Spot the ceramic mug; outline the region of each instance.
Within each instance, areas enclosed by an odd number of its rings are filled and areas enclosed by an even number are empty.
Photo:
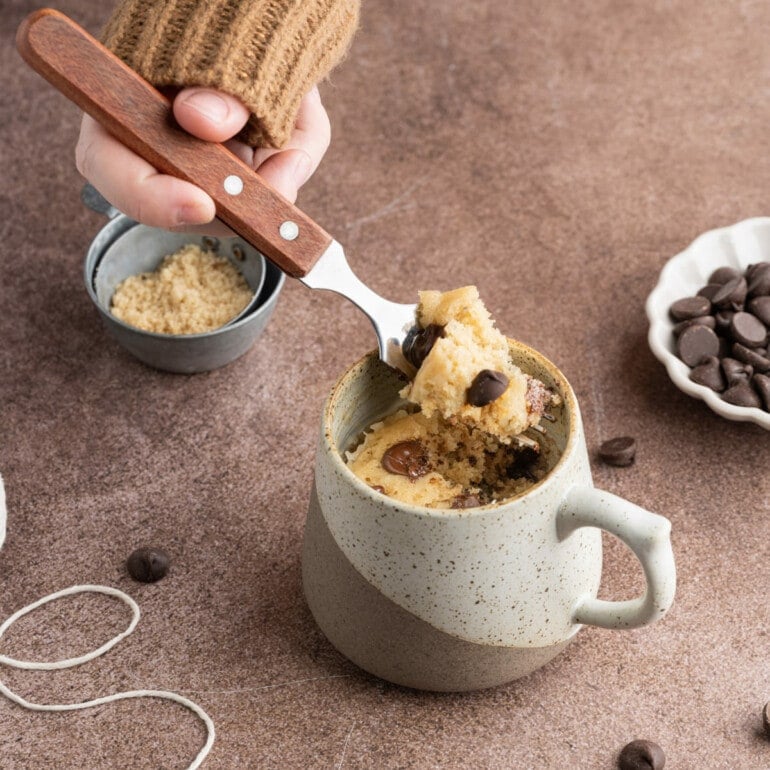
[[[511,357],[522,369],[540,379],[561,396],[564,405],[553,410],[556,421],[548,424],[547,436],[554,460],[547,476],[514,499],[473,509],[441,510],[412,506],[386,497],[359,480],[344,463],[344,452],[352,448],[366,427],[398,408],[403,381],[372,352],[349,369],[336,383],[325,405],[303,547],[303,586],[308,604],[321,630],[341,653],[368,672],[397,684],[435,691],[461,691],[495,686],[526,675],[547,663],[567,646],[584,623],[611,629],[632,629],[661,619],[673,601],[676,577],[668,520],[593,486],[581,417],[573,390],[559,370],[536,351],[511,340]],[[647,586],[644,596],[623,602],[596,599],[602,572],[602,529],[614,534],[629,546],[643,566]]]

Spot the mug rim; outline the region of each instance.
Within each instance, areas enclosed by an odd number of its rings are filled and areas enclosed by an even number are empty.
[[[503,500],[471,508],[454,509],[432,508],[404,502],[378,492],[356,476],[344,460],[343,456],[333,439],[332,415],[343,388],[349,383],[350,379],[360,373],[372,358],[380,361],[378,349],[371,350],[347,368],[335,382],[324,404],[322,419],[321,439],[326,450],[331,456],[333,465],[351,480],[354,489],[372,499],[391,506],[410,514],[431,518],[455,518],[481,516],[508,506],[523,504],[534,493],[538,493],[557,482],[557,476],[576,449],[581,419],[576,396],[568,380],[558,367],[544,355],[518,340],[507,337],[512,353],[516,348],[536,360],[551,375],[558,385],[563,404],[561,408],[566,409],[569,417],[567,440],[558,460],[545,477],[518,494]],[[388,365],[381,361],[382,366]]]

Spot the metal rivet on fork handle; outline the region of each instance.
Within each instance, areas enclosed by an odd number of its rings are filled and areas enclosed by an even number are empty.
[[[299,234],[299,227],[295,221],[287,220],[282,223],[279,229],[279,233],[284,240],[291,241],[295,240]]]
[[[240,194],[243,190],[244,184],[242,179],[236,175],[228,175],[223,182],[223,187],[227,193],[234,196]]]

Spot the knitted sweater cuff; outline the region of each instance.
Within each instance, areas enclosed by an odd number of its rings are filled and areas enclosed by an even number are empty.
[[[359,0],[123,0],[107,24],[103,37],[105,45],[127,64],[155,86],[198,86],[214,88],[237,96],[252,113],[239,138],[251,145],[279,148],[290,139],[302,98],[313,85],[324,78],[345,54],[358,24]]]

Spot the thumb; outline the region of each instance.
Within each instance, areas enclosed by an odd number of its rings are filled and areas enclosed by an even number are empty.
[[[196,137],[209,141],[222,142],[236,135],[246,123],[250,114],[248,108],[235,97],[212,89],[198,88],[186,88],[179,92],[174,100],[173,107],[174,115],[180,126]]]

